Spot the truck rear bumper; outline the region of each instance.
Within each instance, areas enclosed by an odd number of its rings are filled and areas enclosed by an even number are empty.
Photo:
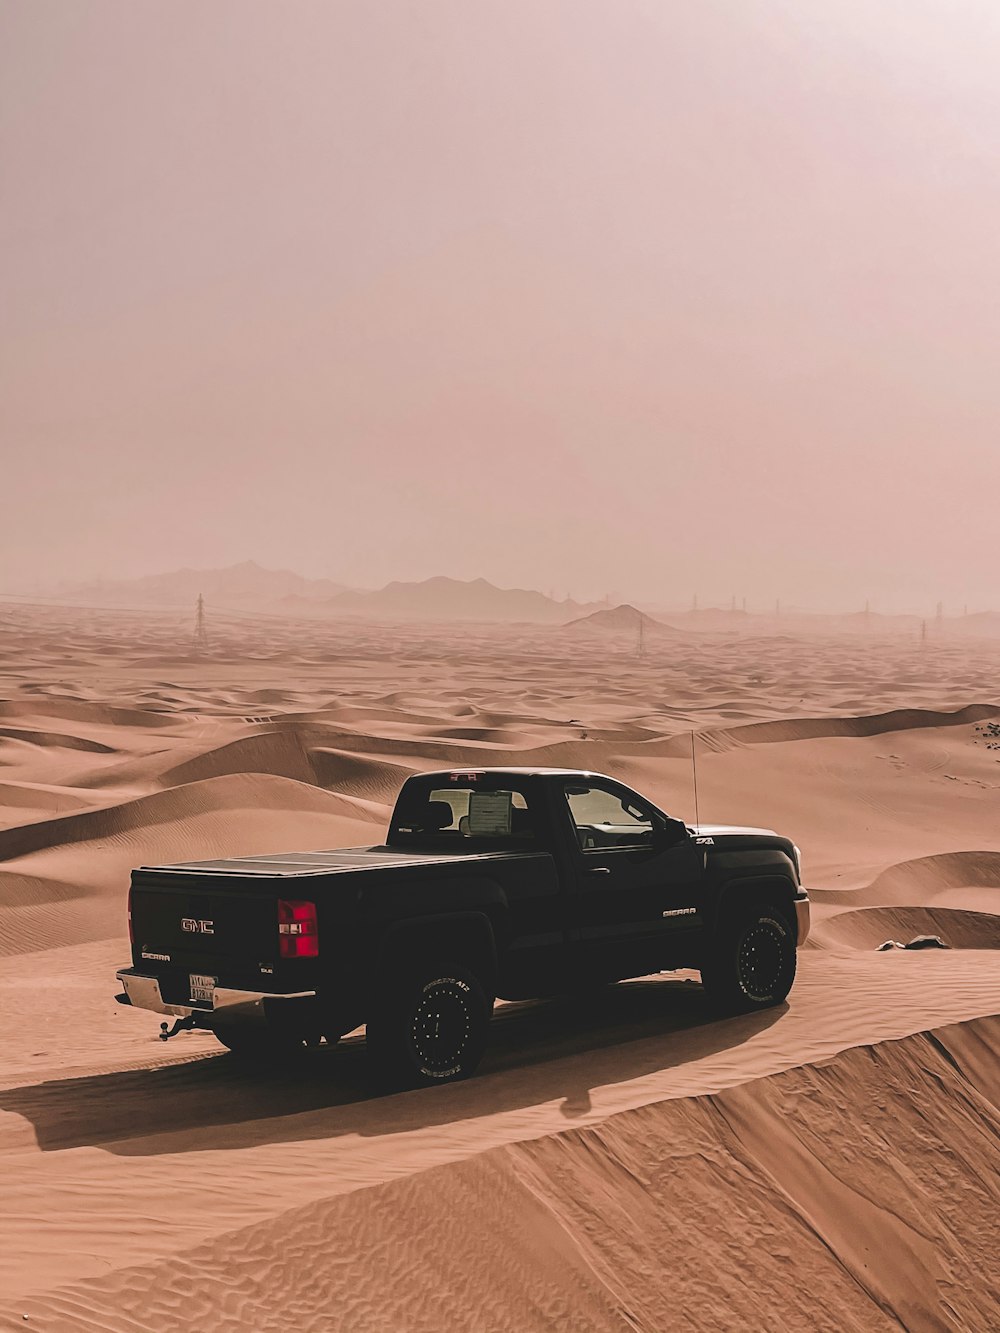
[[[810,910],[810,900],[805,890],[800,890],[794,901],[797,927],[797,944],[800,948],[805,942],[809,934],[811,921]]]
[[[203,1027],[211,1027],[216,1016],[226,1023],[239,1022],[264,1023],[298,1001],[314,1001],[317,993],[312,990],[282,994],[214,987],[212,1005],[167,1003],[162,997],[159,980],[154,976],[144,975],[131,968],[122,968],[115,975],[122,984],[130,1005],[161,1014],[177,1017],[195,1016]]]

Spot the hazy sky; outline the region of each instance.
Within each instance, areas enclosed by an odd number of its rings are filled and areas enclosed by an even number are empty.
[[[127,575],[248,559],[367,586],[436,574],[669,603],[746,596],[754,603],[915,608],[1000,605],[1000,4],[995,0],[165,0],[0,0],[0,355],[3,467],[0,483],[0,590],[60,576]]]

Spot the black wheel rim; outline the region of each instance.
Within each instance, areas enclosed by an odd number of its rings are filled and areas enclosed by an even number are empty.
[[[411,1030],[411,1039],[418,1062],[423,1072],[432,1077],[445,1077],[460,1072],[471,1029],[472,1015],[468,988],[458,981],[450,980],[430,983],[422,992],[414,1014]]]
[[[770,1000],[780,989],[786,967],[785,948],[785,936],[778,924],[770,919],[761,919],[751,924],[741,939],[737,959],[738,980],[742,990],[749,999],[756,1001]]]

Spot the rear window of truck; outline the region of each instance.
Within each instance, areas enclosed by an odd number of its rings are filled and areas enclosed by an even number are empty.
[[[438,846],[460,846],[495,847],[532,845],[535,841],[535,824],[526,793],[511,783],[442,782],[438,779],[430,783],[408,783],[401,794],[390,832],[390,843],[432,843]]]

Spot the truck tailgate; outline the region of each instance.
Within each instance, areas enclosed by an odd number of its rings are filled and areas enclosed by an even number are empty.
[[[278,982],[282,969],[279,965],[278,903],[280,897],[295,897],[295,889],[286,882],[280,890],[273,881],[229,876],[189,875],[153,870],[134,871],[130,896],[130,925],[133,944],[133,962],[137,969],[173,982],[169,990],[194,994],[198,984],[195,978],[212,978],[217,984],[235,986],[255,985],[269,990],[268,980]]]

